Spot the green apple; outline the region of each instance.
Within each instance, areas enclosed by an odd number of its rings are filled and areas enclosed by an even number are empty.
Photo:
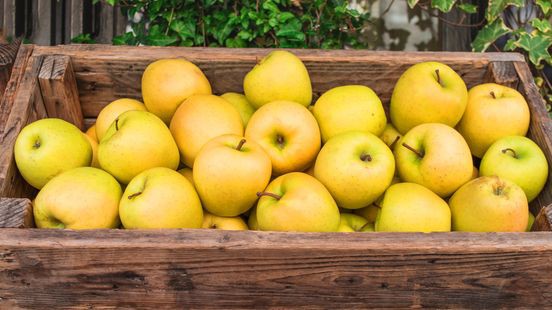
[[[396,146],[398,141],[403,137],[391,123],[387,123],[383,131],[379,137],[391,150],[394,150],[395,146]]]
[[[120,202],[119,208],[120,216],[123,226],[130,229],[141,228],[151,229],[152,228],[201,228],[203,221],[203,212],[199,198],[192,184],[183,176],[174,170],[164,167],[156,167],[144,171],[133,178],[126,188]]]
[[[378,214],[376,219],[375,226],[375,231],[398,232],[445,232],[451,230],[451,210],[445,201],[430,190],[425,187],[415,183],[399,183],[390,186],[387,190],[380,205],[381,209]]]
[[[194,95],[210,95],[212,91],[208,80],[199,67],[184,59],[159,59],[149,64],[143,72],[141,83],[142,95],[147,110],[156,115],[167,124],[169,124],[173,115],[180,104],[188,98]]]
[[[332,232],[337,231],[340,221],[340,215],[339,210],[333,198],[324,185],[313,177],[304,173],[297,172],[293,172],[281,176],[273,180],[263,192],[258,193],[259,199],[257,206],[256,215],[259,229],[267,231],[291,231],[314,232]]]
[[[277,176],[294,171],[303,171],[314,161],[320,149],[321,143],[319,127],[313,115],[303,106],[295,102],[287,101],[274,101],[264,105],[255,112],[251,118],[245,131],[245,138],[249,141],[257,142],[271,158],[273,175]]]
[[[516,135],[525,136],[528,130],[530,119],[530,112],[527,103],[522,95],[515,89],[493,83],[486,83],[471,88],[468,94],[468,103],[464,114],[457,127],[458,131],[463,135],[469,146],[474,156],[480,158],[484,155],[486,150],[497,140],[506,136]]]
[[[221,135],[231,134],[243,136],[244,128],[240,115],[236,109],[226,100],[218,96],[212,95],[196,95],[189,98],[182,104],[179,107],[174,114],[170,124],[170,130],[178,146],[181,156],[182,162],[192,169],[195,158],[203,146],[210,140]]]
[[[226,100],[230,103],[236,108],[240,115],[244,128],[246,127],[248,122],[255,110],[255,109],[246,99],[245,95],[237,93],[232,92],[228,92],[220,96]]]
[[[447,65],[437,62],[424,62],[413,65],[403,73],[395,85],[390,102],[390,117],[393,124],[401,134],[406,134],[411,128],[424,123],[441,123],[453,127],[459,122],[466,108],[468,93],[465,83],[459,75]]]
[[[456,231],[479,232],[522,232],[526,230],[528,223],[528,216],[529,212],[527,199],[522,189],[517,185],[511,181],[494,176],[483,176],[469,182],[456,191],[449,201],[452,214],[452,228]]]
[[[249,72],[245,76],[243,84],[244,92],[248,101],[257,109],[267,103],[278,100],[293,101],[305,106],[310,105],[312,98],[312,86],[308,72],[302,61],[296,56],[290,52],[281,50],[271,52],[260,60],[258,64]]]
[[[24,127],[19,134],[16,139],[14,147],[14,153],[15,161],[20,173],[27,182],[35,188],[40,189],[51,179],[62,172],[78,167],[87,166],[91,164],[93,153],[91,145],[83,134],[77,127],[70,123],[60,119],[52,118],[48,118],[36,121]]]
[[[96,135],[98,141],[101,141],[109,127],[118,116],[127,111],[138,110],[145,111],[146,109],[145,105],[141,102],[137,100],[128,98],[122,98],[111,102],[102,109],[98,115],[95,125]]]
[[[227,217],[217,216],[212,214],[208,212],[204,212],[204,216],[203,221],[202,228],[210,229],[231,230],[248,230],[248,226],[241,217],[237,216],[233,217]]]
[[[534,223],[535,219],[534,215],[530,212],[529,211],[528,217],[528,221],[527,226],[525,231],[527,232],[531,231],[532,227]]]
[[[359,215],[348,213],[340,213],[340,224],[337,232],[357,232],[366,231],[364,232],[374,231],[373,224],[369,223],[365,218]]]
[[[127,185],[135,176],[144,171],[154,167],[167,167],[174,170],[178,167],[179,159],[180,159],[177,146],[169,130],[163,121],[153,114],[146,111],[133,110],[125,112],[118,117],[111,125],[103,138],[100,142],[98,149],[98,158],[101,168],[113,175],[120,182]]]
[[[312,111],[319,125],[323,142],[325,142],[336,135],[350,131],[359,131],[371,133],[378,136],[382,133],[386,125],[387,119],[381,101],[373,90],[366,86],[358,85],[348,85],[333,88],[324,93],[316,102]]]
[[[390,185],[395,172],[395,163],[393,154],[387,145],[376,136],[368,132],[350,131],[333,137],[324,144],[317,157],[314,172],[315,177],[329,190],[340,208],[357,209],[362,208],[374,202]]]
[[[526,195],[528,201],[531,202],[540,192],[543,189],[548,177],[548,164],[544,154],[537,144],[530,139],[522,136],[508,136],[499,139],[491,145],[485,153],[481,161],[480,168],[480,176],[490,176],[495,175],[501,178],[510,180],[522,188]]]
[[[451,127],[438,123],[430,123],[416,126],[409,131],[399,142],[394,151],[396,163],[401,181],[417,183],[426,187],[442,197],[448,197],[462,185],[470,180],[473,172],[473,163],[471,153],[467,144],[461,135]]]
[[[250,209],[258,199],[256,193],[264,190],[270,181],[271,173],[271,161],[260,145],[236,135],[223,135],[209,141],[198,154],[194,163],[193,170],[194,183],[204,208],[211,213],[218,216],[231,217],[240,215]]]
[[[250,209],[250,211],[247,224],[250,230],[259,230],[258,225],[257,217],[256,212],[257,207],[255,205],[254,207]]]
[[[79,167],[64,172],[56,176],[41,189],[33,202],[33,209],[35,224],[40,228],[94,229],[107,228],[117,228],[120,223],[118,213],[119,202],[122,192],[120,184],[111,175],[100,169],[89,167]]]

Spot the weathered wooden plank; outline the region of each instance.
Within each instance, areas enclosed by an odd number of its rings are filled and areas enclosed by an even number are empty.
[[[485,77],[485,82],[491,82],[499,84],[516,89],[519,87],[520,79],[512,62],[490,62],[487,73]]]
[[[227,232],[212,230],[178,230],[136,231],[108,230],[92,231],[5,229],[0,236],[0,305],[28,308],[67,307],[184,308],[300,307],[321,308],[395,308],[418,307],[447,308],[542,308],[552,304],[552,254],[551,233],[483,234],[451,233],[445,234],[341,233],[337,234],[248,232]]]
[[[96,118],[84,118],[83,123],[84,128],[82,129],[86,130],[91,127],[91,126],[95,124],[96,120]]]
[[[537,87],[534,82],[531,72],[526,62],[513,62],[515,69],[520,80],[518,89],[525,97],[530,109],[531,117],[531,121],[528,135],[532,140],[536,142],[544,153],[548,161],[548,165],[552,168],[552,122],[545,107],[545,103],[539,92]],[[531,207],[533,214],[539,214],[541,206],[547,206],[552,204],[552,174],[549,174],[548,179],[544,189],[535,200],[531,203]]]
[[[25,125],[38,119],[47,117],[47,115],[38,84],[38,74],[42,64],[43,56],[32,56],[29,60],[22,78],[11,103],[3,100],[2,104],[11,107],[3,130],[0,135],[0,197],[23,198],[33,198],[36,194],[36,190],[26,183],[18,172],[14,158],[13,150],[17,136],[21,130]]]
[[[70,40],[78,35],[83,33],[83,0],[67,0],[66,13],[68,20],[68,27],[66,27],[66,32],[67,42],[70,42]]]
[[[10,77],[11,71],[15,60],[17,55],[17,52],[21,43],[21,39],[18,39],[9,44],[0,44],[0,100],[1,100]]]
[[[95,45],[94,47],[83,45],[73,45],[66,47],[37,47],[37,54],[55,54],[62,53],[71,57],[77,80],[84,117],[95,117],[104,106],[113,100],[124,97],[140,98],[142,73],[146,66],[153,61],[160,58],[183,57],[197,64],[204,72],[212,84],[214,93],[219,94],[229,91],[242,92],[243,77],[268,51],[261,49],[233,49],[187,48],[130,47]],[[370,86],[380,97],[383,102],[387,105],[397,79],[409,66],[418,62],[438,59],[450,65],[457,70],[470,87],[481,82],[487,70],[487,66],[490,61],[509,61],[522,59],[519,54],[511,53],[497,54],[443,53],[350,51],[300,50],[293,50],[305,63],[309,71],[313,85],[313,91],[316,97],[332,87],[350,84],[358,84]]]
[[[538,215],[536,216],[535,221],[532,227],[532,231],[552,231],[552,204],[541,209]]]
[[[54,43],[52,36],[52,29],[55,29],[55,24],[52,24],[52,1],[32,0],[32,30],[30,39],[34,44],[45,45],[49,45]]]
[[[96,39],[98,43],[107,43],[107,44],[111,43],[114,35],[115,21],[114,12],[115,8],[105,3],[102,2],[100,12],[100,24],[98,36],[97,35]]]
[[[76,125],[78,128],[83,129],[83,119],[76,81],[72,66],[70,57],[63,55],[51,55],[44,58],[38,77],[43,100],[49,117],[55,117],[63,119]]]
[[[0,228],[30,228],[34,227],[34,220],[33,215],[32,204],[30,200],[25,198],[0,198]]]
[[[471,44],[472,40],[471,33],[472,28],[453,25],[443,22],[439,22],[439,32],[441,44],[441,50],[446,51],[471,51]],[[456,7],[447,13],[440,13],[445,20],[455,22],[459,22],[466,14]],[[462,21],[463,24],[469,24],[469,15],[468,17],[468,21]]]
[[[15,10],[15,6],[16,0],[3,0],[3,18],[2,27],[3,34],[7,37],[15,38],[15,14],[16,14]]]

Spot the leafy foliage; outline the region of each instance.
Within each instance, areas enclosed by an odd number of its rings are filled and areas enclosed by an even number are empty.
[[[218,0],[193,1],[189,0],[106,0],[110,4],[118,4],[131,17],[142,14],[144,18],[132,24],[132,31],[114,38],[113,44],[176,46],[247,47],[332,48],[342,48],[346,46],[356,48],[366,46],[359,39],[360,30],[369,16],[348,7],[348,0],[314,0],[310,1],[276,0],[255,1],[251,0],[236,1]]]

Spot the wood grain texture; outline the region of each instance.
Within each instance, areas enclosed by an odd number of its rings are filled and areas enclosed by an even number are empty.
[[[14,64],[21,41],[20,39],[15,39],[12,43],[8,44],[0,44],[0,101],[8,84],[11,73],[12,68]]]
[[[84,128],[81,108],[76,81],[72,66],[70,57],[63,55],[52,55],[50,56],[45,56],[38,76],[42,97],[49,117],[54,117],[63,119],[74,124],[81,130]]]
[[[31,200],[24,198],[0,198],[0,228],[30,228],[35,227]]]
[[[53,4],[55,7],[55,2],[51,1],[37,0],[31,0],[32,4],[32,17],[28,17],[32,22],[32,27],[30,41],[35,44],[44,45],[49,45],[55,43],[52,34],[56,34],[51,30],[55,30],[55,26],[52,22]]]
[[[519,87],[520,79],[512,62],[490,62],[489,64],[487,73],[485,78],[485,82],[490,82],[495,83],[516,89]]]
[[[538,144],[538,145],[544,153],[547,159],[549,167],[552,167],[552,122],[546,109],[544,100],[541,96],[535,84],[530,70],[526,62],[513,62],[515,69],[520,80],[518,89],[525,97],[530,109],[531,119],[528,137]],[[552,173],[549,173],[547,182],[543,190],[535,200],[531,204],[531,210],[534,214],[538,214],[543,206],[547,206],[552,204]]]
[[[532,227],[532,231],[552,231],[552,204],[541,209],[537,216],[536,215],[535,221]]]
[[[36,190],[26,183],[19,173],[15,163],[13,150],[17,136],[24,126],[36,120],[47,117],[47,115],[38,84],[38,76],[43,60],[43,56],[31,56],[26,67],[19,85],[11,103],[3,100],[1,104],[11,107],[3,130],[0,135],[0,197],[23,198],[33,198],[36,194]]]
[[[103,107],[115,99],[126,97],[141,99],[141,76],[147,65],[157,59],[178,57],[187,59],[198,65],[204,72],[210,81],[215,94],[221,94],[228,91],[243,92],[242,85],[244,77],[268,51],[261,49],[234,49],[161,47],[129,47],[98,45],[73,45],[60,47],[37,47],[36,54],[64,54],[71,57],[77,80],[84,117],[96,117]],[[379,96],[383,103],[387,105],[397,79],[408,67],[418,62],[438,59],[454,68],[464,79],[469,87],[481,82],[486,72],[489,61],[520,61],[524,59],[517,53],[493,53],[479,54],[467,53],[397,52],[382,52],[350,50],[291,50],[305,62],[310,74],[315,98],[333,87],[350,84],[358,84],[370,86]]]
[[[15,37],[15,30],[16,14],[15,9],[17,0],[3,0],[3,5],[2,9],[3,19],[2,24],[0,24],[3,33],[5,37]]]
[[[3,229],[0,239],[0,307],[13,306],[27,308],[66,307],[169,308],[256,308],[260,307],[363,308],[371,307],[382,308],[428,307],[437,308],[481,308],[546,307],[552,303],[552,233],[491,234],[445,233],[422,234],[364,233],[299,233],[237,232],[210,230],[188,230],[126,231],[119,230],[81,231],[24,229]]]

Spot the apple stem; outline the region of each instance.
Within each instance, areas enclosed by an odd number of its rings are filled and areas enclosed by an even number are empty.
[[[141,190],[140,192],[137,192],[128,196],[128,198],[129,200],[134,198],[140,195],[141,194],[142,194]]]
[[[118,125],[118,120],[120,119],[116,118],[115,121],[115,127],[117,131],[119,130]]]
[[[390,146],[388,147],[393,148],[394,145],[400,140],[400,136],[398,134],[395,139],[390,145]]]
[[[282,197],[279,195],[273,193],[267,192],[257,192],[256,194],[258,197],[267,196],[274,198],[278,200],[280,200]]]
[[[513,157],[517,159],[518,158],[516,153],[513,149],[509,148],[506,148],[502,150],[502,153],[506,154],[509,150],[512,153]]]
[[[369,162],[372,161],[372,157],[368,154],[363,153],[360,157],[361,160],[365,162]]]
[[[418,157],[423,158],[423,154],[418,151],[412,147],[407,144],[403,142],[402,145],[403,146],[416,154]]]
[[[241,151],[242,146],[246,143],[246,139],[241,139],[237,147],[236,146],[236,150]]]
[[[439,69],[436,69],[435,71],[437,79],[437,82],[442,86],[440,77],[439,73]]]
[[[494,91],[490,91],[490,95],[494,98],[492,99],[496,99],[496,95],[495,95]]]

